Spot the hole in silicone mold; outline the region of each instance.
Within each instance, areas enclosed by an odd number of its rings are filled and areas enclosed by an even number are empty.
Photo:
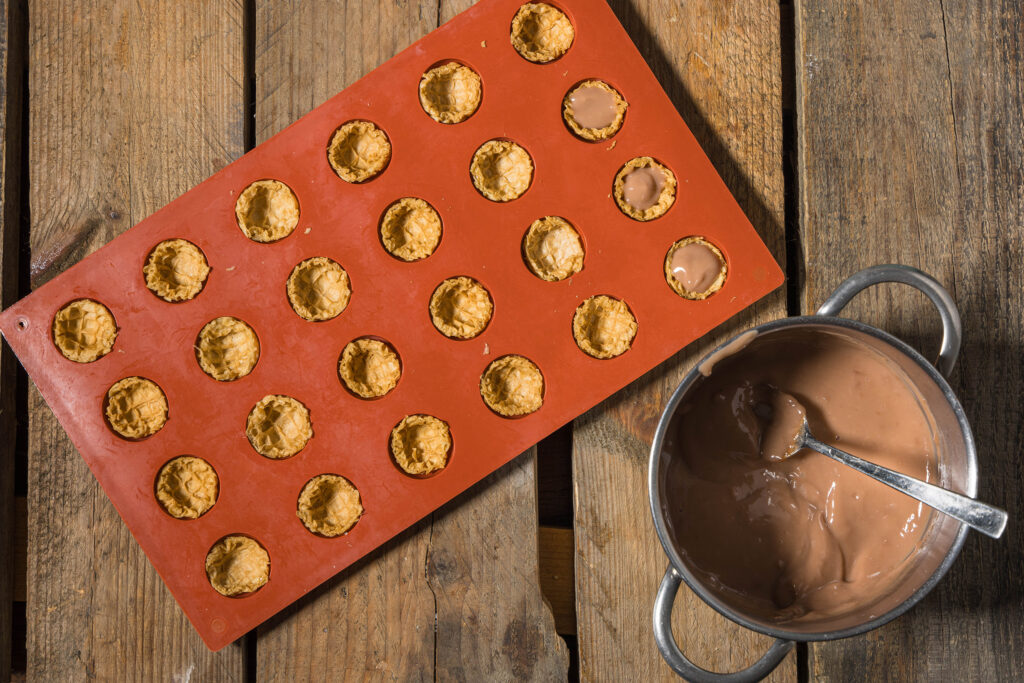
[[[28,319],[24,318],[19,318],[17,321],[17,328],[20,330],[24,330],[28,328],[29,323]]]
[[[681,297],[692,300],[703,300],[717,293],[726,283],[728,276],[728,265],[726,257],[718,246],[701,236],[689,236],[678,240],[672,245],[666,254],[664,266],[665,279],[670,288]]]
[[[628,107],[628,102],[622,95],[619,89],[605,80],[597,78],[588,78],[575,83],[564,95],[561,107],[563,123],[568,131],[579,140],[590,143],[606,142],[618,134],[624,125]]]
[[[380,218],[378,234],[382,245],[390,256],[404,262],[413,262],[427,258],[437,250],[443,237],[443,223],[437,210],[427,201],[416,197],[404,197],[390,204]]]
[[[428,310],[432,324],[440,333],[449,338],[460,341],[472,339],[485,332],[493,316],[494,308],[493,300],[488,289],[477,280],[467,276],[457,276],[446,279],[437,286],[431,296]]]
[[[344,348],[339,358],[338,375],[344,388],[355,397],[364,400],[376,400],[384,397],[395,389],[401,378],[403,368],[400,356],[393,345],[382,338],[371,336],[363,336],[350,341]]]
[[[154,435],[162,429],[169,418],[168,403],[163,391],[154,381],[138,376],[130,376],[118,381],[109,388],[103,402],[103,412],[106,423],[111,430],[121,438],[130,441],[140,441]]]
[[[347,182],[355,184],[366,182],[382,174],[390,162],[392,151],[390,140],[385,131],[370,121],[357,119],[345,122],[333,132],[327,146],[327,158],[336,175]]]
[[[445,421],[432,415],[420,413],[407,415],[394,426],[389,435],[388,448],[392,462],[402,473],[415,478],[429,478],[437,475],[450,465],[454,447],[454,442],[449,424]]]
[[[596,295],[588,298],[577,307],[572,320],[572,331],[574,339],[579,349],[593,358],[604,360],[615,358],[627,352],[633,345],[638,329],[636,318],[629,306],[623,300],[607,295]]]
[[[562,281],[582,271],[584,265],[586,250],[581,236],[575,226],[566,219],[556,216],[548,216],[535,220],[524,234],[521,244],[521,254],[524,264],[533,275],[542,280],[552,282]]]
[[[479,389],[483,401],[491,411],[503,418],[515,418],[524,417],[537,411],[543,406],[546,386],[543,374],[538,366],[531,360],[521,355],[509,354],[496,359],[489,364],[481,376]]]
[[[471,161],[470,170],[471,181],[478,192],[488,200],[496,202],[508,202],[517,199],[527,192],[532,184],[535,168],[532,157],[526,149],[514,141],[501,138],[496,138],[483,143],[475,152]]]
[[[259,339],[252,327],[244,321],[232,316],[221,316],[210,321],[200,330],[195,343],[195,355],[201,369],[210,377],[218,381],[225,382],[235,381],[250,374],[257,365],[260,355],[260,344]]]
[[[173,458],[163,465],[158,472],[154,484],[154,494],[159,505],[169,516],[182,520],[193,520],[203,516],[215,505],[219,494],[219,478],[214,468],[204,459],[190,455],[184,455]]]
[[[510,29],[510,37],[513,48],[524,59],[537,64],[547,64],[556,61],[566,54],[573,44],[575,39],[574,23],[565,10],[552,3],[527,3],[519,7],[511,22]]]
[[[60,308],[54,316],[51,331],[51,340],[65,358],[78,363],[87,363],[96,361],[107,355],[113,348],[119,329],[112,313],[104,304],[92,299],[80,298],[69,302]]]
[[[422,74],[419,84],[419,100],[424,111],[435,121],[445,124],[455,124],[463,122],[473,116],[480,107],[482,100],[482,81],[479,73],[469,66],[458,60],[443,60],[434,64]]]
[[[281,181],[272,179],[262,179],[251,183],[240,193],[235,206],[236,222],[239,228],[248,239],[258,243],[273,243],[281,240],[292,234],[298,224],[300,213],[298,198],[290,187]]]
[[[179,238],[175,238],[162,241],[151,249],[142,270],[147,288],[158,298],[171,303],[182,303],[195,298],[204,288],[211,269],[204,253],[199,247],[190,241]]]
[[[257,539],[244,534],[231,534],[221,538],[210,548],[205,559],[205,572],[212,588],[225,597],[242,598],[249,596],[260,590],[270,579],[271,561],[268,551]]]
[[[351,298],[351,281],[345,269],[332,259],[325,257],[313,257],[304,260],[294,267],[286,283],[286,293],[290,304],[295,313],[305,320],[313,322],[323,322],[335,318],[347,308]]]
[[[305,447],[314,435],[311,420],[310,412],[304,404],[296,399],[285,395],[266,395],[251,410],[246,421],[246,435],[251,445],[256,452],[269,459],[278,460],[293,457]]]
[[[315,535],[326,538],[333,538],[346,535],[356,526],[364,511],[359,491],[349,479],[333,473],[325,473],[314,477],[307,481],[300,493],[297,502],[297,515],[306,529]]]

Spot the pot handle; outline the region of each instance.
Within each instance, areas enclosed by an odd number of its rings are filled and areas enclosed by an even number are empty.
[[[794,642],[778,638],[770,649],[755,663],[746,669],[736,672],[723,674],[707,671],[688,660],[676,644],[672,631],[671,618],[672,608],[682,580],[681,575],[670,565],[667,569],[656,596],[653,613],[653,623],[656,642],[663,657],[676,674],[693,683],[752,683],[761,680],[773,671],[793,647]]]
[[[840,284],[836,289],[816,311],[816,315],[829,316],[837,316],[850,300],[864,289],[877,284],[889,282],[907,284],[919,290],[929,298],[938,311],[943,325],[943,334],[938,357],[934,365],[943,376],[948,376],[957,360],[961,344],[962,332],[960,317],[955,303],[946,289],[935,279],[922,271],[905,265],[884,264],[870,267],[856,273]]]

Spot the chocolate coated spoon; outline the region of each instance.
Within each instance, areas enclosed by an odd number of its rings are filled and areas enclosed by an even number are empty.
[[[973,499],[864,460],[816,439],[809,431],[805,408],[796,398],[774,387],[771,396],[771,416],[762,437],[761,448],[762,456],[774,461],[784,460],[804,448],[809,448],[861,472],[993,538],[999,538],[1005,529],[1008,517],[1005,511]]]

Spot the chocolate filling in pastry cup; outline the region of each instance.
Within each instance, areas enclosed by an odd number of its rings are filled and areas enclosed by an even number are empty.
[[[576,342],[580,349],[594,358],[607,359],[616,357],[626,352],[631,346],[637,332],[637,321],[625,302],[606,295],[597,295],[589,298],[577,307],[573,320],[573,334]]]
[[[422,198],[405,197],[390,205],[381,220],[380,227],[380,235],[381,241],[387,252],[399,260],[411,262],[426,258],[433,254],[440,242],[442,235],[442,222],[436,210]]]
[[[197,296],[203,288],[210,272],[210,267],[204,254],[195,244],[183,239],[169,239],[161,242],[151,251],[143,268],[143,272],[147,288],[160,298],[171,303],[188,301]]]
[[[207,375],[219,381],[234,381],[251,373],[258,361],[260,354],[260,346],[256,333],[247,323],[230,316],[222,316],[208,322],[199,333],[196,345],[196,357],[201,368]]]
[[[337,263],[327,257],[313,257],[300,262],[292,271],[288,279],[286,287],[289,302],[296,314],[308,321],[319,322],[333,319],[342,313],[348,305],[351,295],[351,287],[347,272]]]
[[[369,121],[357,120],[345,123],[334,132],[329,143],[327,153],[329,163],[339,177],[350,183],[362,183],[378,175],[385,169],[391,158],[391,144],[385,132]]]
[[[534,166],[531,157],[523,147],[511,141],[495,139],[485,143],[476,150],[471,163],[470,171],[473,184],[483,197],[496,202],[505,202],[514,200],[526,192],[532,181]]]
[[[390,345],[378,339],[364,337],[349,342],[345,347],[340,358],[338,371],[340,379],[348,390],[360,398],[371,399],[382,397],[394,389],[401,377],[401,363],[398,355]]]
[[[727,278],[728,270],[726,259],[719,248],[702,237],[692,236],[681,239],[674,243],[666,255],[664,265],[665,278],[670,287],[680,296],[692,300],[703,300],[720,290]]]
[[[675,201],[677,182],[674,174],[666,167],[650,157],[638,157],[627,162],[616,176],[613,189],[615,200],[621,211],[631,218],[640,221],[649,221],[664,215]]]
[[[507,355],[493,361],[486,369],[481,378],[480,387],[481,396],[488,407],[502,417],[516,417],[533,413],[543,405],[545,387],[543,375],[538,367],[527,358],[517,355]]]
[[[431,297],[429,308],[432,321],[437,330],[447,337],[458,340],[472,339],[482,333],[489,323],[493,313],[493,302],[489,293],[481,284],[472,278],[461,276],[447,279],[436,288]]]
[[[523,58],[535,63],[548,63],[564,55],[572,45],[575,35],[573,25],[565,14],[558,9],[546,3],[528,3],[521,6],[512,20],[510,36],[513,47]]]
[[[267,395],[256,404],[248,416],[246,426],[246,434],[251,445],[260,455],[272,459],[284,459],[294,456],[304,448],[313,435],[309,410],[299,401],[291,397],[282,395]]]
[[[589,141],[598,141],[607,139],[615,135],[622,128],[628,104],[619,92],[603,81],[594,79],[582,82],[567,93],[563,101],[563,118],[572,131],[577,137]]]
[[[80,299],[68,303],[57,312],[52,322],[52,338],[55,345],[62,355],[69,360],[80,363],[92,362],[101,358],[110,352],[114,344],[118,330],[114,317],[104,305],[92,299]]]
[[[575,228],[566,219],[555,216],[548,216],[535,220],[523,238],[522,249],[524,260],[531,272],[539,278],[546,281],[561,281],[581,271],[583,267],[585,253],[581,238]]]
[[[444,421],[430,415],[417,414],[406,416],[392,430],[390,440],[390,450],[396,464],[406,473],[415,476],[428,476],[446,467],[452,446],[452,440],[449,425]]]
[[[480,105],[482,94],[481,80],[479,75],[471,68],[456,62],[448,62],[428,70],[423,76],[419,85],[419,96],[422,107],[435,121],[446,124],[460,123],[474,114]]]
[[[220,594],[229,597],[236,597],[252,593],[258,590],[268,582],[270,573],[270,560],[269,555],[262,545],[250,537],[242,535],[230,535],[218,541],[208,552],[205,563],[206,573],[212,587]]]
[[[249,240],[261,243],[269,243],[278,241],[290,235],[297,226],[300,213],[298,201],[292,190],[285,183],[275,180],[259,180],[245,188],[236,202],[235,212],[238,226]]]
[[[348,533],[358,521],[364,511],[358,490],[344,477],[333,474],[321,474],[310,479],[304,486],[298,498],[297,515],[307,529],[317,535],[330,538]]]
[[[133,376],[122,379],[111,386],[106,395],[104,412],[109,425],[114,432],[127,440],[140,440],[151,436],[163,428],[168,418],[168,405],[164,393],[156,383],[148,379]]]
[[[219,491],[219,479],[213,467],[202,458],[186,455],[177,457],[166,463],[159,471],[155,486],[156,497],[162,508],[171,516],[181,520],[197,519],[211,509],[216,502]]]

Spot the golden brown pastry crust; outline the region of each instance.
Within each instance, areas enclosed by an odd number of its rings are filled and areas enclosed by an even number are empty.
[[[370,399],[382,397],[394,389],[401,377],[401,364],[398,355],[390,345],[380,340],[364,337],[349,342],[345,347],[340,358],[338,371],[340,378],[347,389],[361,398]]]
[[[333,474],[324,474],[313,477],[305,484],[298,498],[297,515],[308,530],[315,534],[326,537],[334,537],[348,533],[359,519],[364,511],[358,490],[344,477]]]
[[[332,319],[341,314],[348,305],[351,295],[351,287],[347,272],[337,263],[327,257],[314,257],[305,260],[296,265],[289,276],[286,287],[288,297],[292,308],[301,317],[306,320],[316,322]]]
[[[637,322],[629,308],[623,301],[604,295],[597,295],[589,298],[577,307],[573,320],[573,334],[579,348],[592,357],[600,359],[609,359],[625,353],[631,346],[637,332]]]
[[[473,183],[477,190],[487,199],[497,202],[508,202],[520,197],[529,187],[532,181],[534,167],[532,159],[525,149],[512,141],[495,139],[485,143],[478,148],[473,157],[470,170]]]
[[[627,162],[617,174],[614,183],[614,198],[621,211],[631,218],[640,221],[649,221],[664,215],[675,201],[677,185],[677,181],[673,172],[665,166],[650,157],[637,157]],[[664,175],[664,184],[658,202],[649,208],[641,210],[634,207],[625,200],[625,178],[633,169],[649,167],[660,169]]]
[[[542,406],[544,398],[544,380],[540,369],[530,360],[520,355],[508,355],[497,359],[488,366],[481,378],[480,391],[484,401],[491,410],[504,417],[515,417],[532,413]]]
[[[155,487],[157,500],[166,512],[177,519],[196,519],[211,509],[216,502],[219,490],[219,481],[215,470],[203,459],[193,456],[179,456],[166,463],[159,471]]]
[[[545,3],[527,3],[520,7],[513,19],[511,29],[511,42],[516,51],[527,60],[537,63],[546,63],[552,61],[565,54],[572,45],[575,35],[573,25],[564,13],[552,6]]]
[[[342,125],[332,134],[327,153],[329,162],[337,175],[344,180],[351,183],[359,183],[364,182],[378,175],[386,168],[391,156],[391,144],[386,134],[373,123],[363,120],[353,120]]]
[[[522,248],[524,259],[530,270],[539,278],[546,281],[561,281],[581,271],[583,267],[585,254],[581,238],[575,228],[566,219],[555,216],[547,216],[534,221],[524,237]]]
[[[313,435],[309,410],[300,402],[292,397],[281,395],[267,395],[256,404],[247,418],[246,433],[251,445],[259,454],[272,459],[282,459],[294,456],[304,448]]]
[[[422,198],[405,197],[392,204],[385,213],[380,223],[380,237],[385,249],[393,256],[403,261],[410,262],[426,258],[434,253],[439,244],[442,234],[442,222],[436,210]]]
[[[86,363],[95,361],[109,353],[115,342],[118,330],[113,315],[103,304],[91,299],[78,299],[67,304],[58,311],[54,317],[51,330],[53,342],[65,358],[78,363]]]
[[[449,338],[463,340],[474,338],[484,331],[489,323],[493,313],[493,302],[489,293],[481,284],[472,278],[460,276],[445,280],[435,289],[432,295],[429,308],[432,322],[440,332]]]
[[[446,467],[452,445],[450,429],[446,422],[430,415],[417,414],[407,416],[392,430],[390,444],[393,458],[402,470],[411,475],[426,476]]]
[[[265,179],[254,182],[244,189],[236,202],[235,212],[238,226],[249,239],[261,243],[270,243],[283,239],[293,232],[298,223],[300,213],[298,201],[293,191],[281,181]]]
[[[674,243],[667,253],[664,264],[664,270],[667,283],[678,295],[691,300],[704,300],[719,290],[725,283],[728,273],[727,263],[723,254],[719,248],[702,237],[692,236],[681,239]],[[671,261],[677,249],[692,243],[698,243],[705,246],[717,256],[721,265],[721,269],[715,281],[704,292],[689,292],[675,277],[672,271]]]
[[[596,141],[608,139],[615,135],[622,127],[628,104],[619,92],[603,81],[595,79],[591,79],[583,82],[571,89],[565,96],[563,100],[563,118],[576,136],[588,141]],[[579,124],[575,118],[571,97],[576,91],[588,87],[595,87],[614,95],[616,114],[612,123],[603,128],[588,128]]]
[[[210,271],[207,260],[200,248],[185,239],[173,239],[160,242],[150,253],[143,268],[146,285],[154,294],[168,302],[181,302],[190,300],[197,296],[204,286]]]
[[[222,316],[207,323],[199,333],[196,346],[196,356],[202,370],[211,377],[219,381],[234,381],[251,373],[258,361],[260,353],[259,341],[253,329],[246,323],[234,317]]]
[[[428,70],[422,77],[419,87],[419,95],[422,108],[436,121],[447,124],[454,124],[464,121],[474,114],[480,105],[482,95],[481,80],[478,74],[470,68],[456,62],[449,62]]]
[[[151,436],[163,428],[168,418],[168,407],[166,397],[158,385],[151,380],[134,376],[122,379],[111,386],[107,393],[105,411],[108,424],[119,435],[130,440],[140,440]]]
[[[241,535],[231,535],[220,540],[209,550],[205,563],[206,574],[213,588],[222,595],[232,597],[255,592],[268,582],[270,573],[270,558],[266,550],[254,539]]]

